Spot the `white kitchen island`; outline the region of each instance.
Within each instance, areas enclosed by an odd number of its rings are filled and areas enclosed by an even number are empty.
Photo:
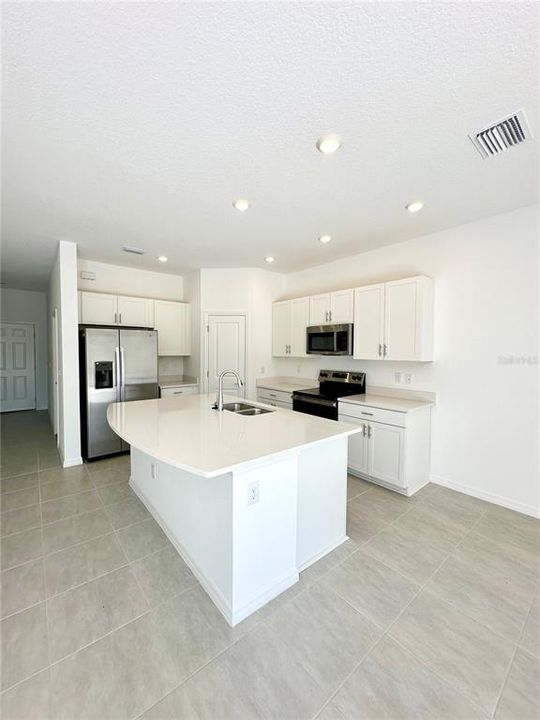
[[[159,524],[229,623],[233,626],[298,581],[298,573],[346,540],[347,446],[349,435],[359,432],[359,427],[279,408],[263,415],[245,416],[226,410],[219,412],[211,408],[215,396],[193,395],[163,399],[110,404],[107,415],[111,428],[131,446],[131,486]],[[267,407],[262,404],[249,401],[252,406]]]

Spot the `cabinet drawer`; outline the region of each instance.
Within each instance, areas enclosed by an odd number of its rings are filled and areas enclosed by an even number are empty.
[[[257,399],[263,402],[273,402],[278,401],[290,404],[292,404],[292,400],[291,393],[283,391],[279,391],[262,388],[259,388],[257,392]]]
[[[185,387],[165,387],[161,389],[161,398],[174,396],[185,395],[196,394],[197,390],[196,386],[189,386]]]
[[[362,420],[383,423],[400,427],[406,427],[406,413],[381,409],[374,407],[361,405],[339,401],[339,414]],[[346,417],[343,418],[346,422]]]

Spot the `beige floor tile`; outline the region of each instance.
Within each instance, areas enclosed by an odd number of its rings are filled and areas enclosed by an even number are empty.
[[[0,585],[1,591],[1,612],[3,617],[22,610],[45,600],[45,591],[43,562],[41,558],[29,562],[1,573]]]
[[[366,617],[385,629],[393,622],[404,607],[408,604],[419,589],[418,585],[380,562],[363,553],[361,549],[322,578],[322,582],[335,591]]]
[[[88,473],[85,465],[79,465],[67,468],[53,468],[40,471],[39,476],[40,485],[44,485],[61,481],[76,480],[80,480],[88,477]]]
[[[316,562],[311,565],[300,573],[300,579],[299,581],[301,585],[308,586],[317,581],[324,575],[339,564],[357,550],[359,546],[350,539],[340,545],[335,549]]]
[[[133,562],[131,566],[143,591],[152,606],[159,604],[180,593],[197,585],[197,580],[173,546],[168,546],[142,559]]]
[[[50,669],[46,669],[0,695],[0,717],[4,720],[54,720],[50,707]]]
[[[459,548],[459,554],[470,563],[484,568],[487,574],[500,576],[504,581],[508,578],[522,587],[524,591],[536,587],[540,579],[540,556],[534,553],[505,541],[505,534],[496,539],[484,536],[474,529],[463,540]]]
[[[218,718],[222,720],[265,718],[300,720],[312,718],[325,700],[324,692],[304,668],[292,657],[287,645],[279,639],[271,629],[263,625],[252,632],[143,716],[144,720],[214,720]]]
[[[362,479],[349,474],[347,477],[347,496],[348,500],[350,500],[372,488],[372,484]]]
[[[335,691],[381,636],[383,631],[355,610],[332,590],[324,585],[316,584],[295,600],[275,612],[268,621],[268,625],[288,648],[290,654],[297,664],[303,666],[327,696]]]
[[[522,584],[515,582],[509,577],[488,573],[482,563],[473,563],[469,557],[458,552],[448,559],[425,587],[487,627],[514,642],[518,641],[532,601],[534,586],[524,589]]]
[[[40,494],[42,502],[56,500],[64,497],[94,490],[94,487],[90,477],[87,473],[80,477],[64,478],[49,482],[40,485]]]
[[[407,648],[421,661],[460,692],[469,697],[489,713],[493,711],[504,681],[514,649],[513,644],[497,635],[430,593],[424,591],[408,607],[390,630],[390,635]]]
[[[540,716],[540,659],[533,657],[519,648],[516,654],[495,714],[495,720],[537,720]]]
[[[113,528],[118,529],[123,528],[150,517],[150,514],[141,501],[134,496],[106,506],[105,511]]]
[[[106,535],[46,556],[44,560],[47,593],[50,597],[125,565],[127,560],[114,534]]]
[[[127,557],[130,562],[143,557],[169,544],[169,542],[157,523],[151,518],[117,531],[117,537]]]
[[[102,503],[96,490],[90,490],[90,491],[64,497],[54,500],[43,502],[41,506],[43,523],[47,524],[79,514],[91,511],[102,507]]]
[[[36,484],[36,486],[3,494],[0,498],[1,507],[3,512],[14,510],[33,505],[37,505],[40,501],[39,492],[39,488]]]
[[[136,497],[129,485],[128,480],[114,483],[110,485],[100,486],[97,491],[104,505],[107,505],[121,501],[130,497]]]
[[[47,601],[47,608],[51,663],[56,661],[94,641],[147,611],[148,605],[129,567],[124,567],[59,595]]]
[[[39,484],[38,473],[32,473],[15,477],[5,478],[0,478],[0,486],[2,494],[6,493],[10,493],[38,486]]]
[[[479,522],[475,529],[479,533],[489,538],[505,542],[514,547],[530,553],[538,558],[540,551],[540,520],[500,507],[490,505],[489,509]]]
[[[42,528],[35,528],[33,529],[14,534],[2,539],[0,544],[1,548],[2,569],[4,570],[9,568],[39,557],[42,555]]]
[[[487,717],[480,709],[447,684],[389,638],[385,637],[338,692],[317,720],[383,720],[473,720]]]
[[[30,506],[5,512],[0,515],[0,533],[2,537],[33,528],[41,526],[41,514],[39,505]]]
[[[51,553],[82,542],[85,542],[98,536],[108,534],[111,530],[111,526],[103,509],[97,510],[62,520],[43,526],[43,545],[45,554]]]
[[[347,503],[347,508],[349,513],[357,514],[362,517],[368,516],[381,522],[387,524],[394,521],[405,513],[411,510],[417,503],[413,500],[392,492],[374,486],[373,488],[352,500]]]
[[[530,610],[530,612],[526,622],[520,642],[522,648],[535,656],[540,658],[540,597],[537,595]]]
[[[2,691],[44,668],[48,665],[48,646],[45,602],[11,616],[1,621],[2,678]]]
[[[21,456],[16,460],[11,461],[4,459],[0,468],[0,475],[3,479],[37,472],[38,468],[37,453],[32,456],[28,455]]]
[[[175,638],[167,638],[156,623],[152,613],[148,613],[94,643],[51,667],[51,685],[52,713],[55,720],[103,720],[130,720],[137,717],[176,687],[186,678],[184,664],[177,661],[177,653],[170,651]]]
[[[347,508],[347,524],[346,529],[349,539],[359,545],[370,539],[385,527],[387,526],[387,522],[369,514],[369,512],[363,512],[357,507],[352,511]],[[348,503],[348,506],[360,499],[361,495]]]

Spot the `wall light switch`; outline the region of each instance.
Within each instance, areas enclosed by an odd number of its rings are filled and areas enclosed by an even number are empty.
[[[412,384],[412,377],[413,377],[411,373],[405,373],[404,376],[405,384],[408,385]]]

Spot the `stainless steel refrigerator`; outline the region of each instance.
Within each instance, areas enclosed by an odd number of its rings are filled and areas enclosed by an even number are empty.
[[[108,404],[115,402],[150,399],[159,397],[158,380],[157,335],[156,330],[132,329],[120,329],[112,327],[81,327],[79,329],[79,351],[81,404],[81,448],[84,459],[92,459],[129,450],[129,445],[113,432],[107,422],[106,415]]]

